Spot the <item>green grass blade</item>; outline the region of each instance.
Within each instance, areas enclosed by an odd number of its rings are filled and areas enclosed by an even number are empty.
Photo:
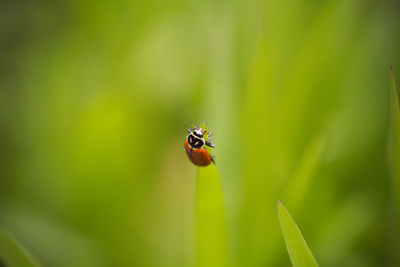
[[[393,251],[397,251],[400,247],[400,242],[399,231],[397,227],[400,220],[400,116],[399,97],[399,93],[397,89],[396,84],[394,73],[392,68],[390,65],[391,73],[391,102],[390,119],[389,144],[388,148],[389,154],[389,167],[391,172],[393,187],[393,191],[395,199],[395,214],[393,218],[393,222],[391,232],[394,232],[390,235],[391,237],[391,243],[390,247],[393,248]],[[397,253],[393,253],[393,259],[396,263],[400,263],[400,257]]]
[[[390,166],[395,185],[395,189],[398,194],[400,191],[400,166],[399,162],[400,156],[400,112],[398,91],[396,85],[395,77],[392,68],[391,71],[391,118],[390,127],[389,154]],[[398,202],[400,205],[400,198],[398,198]]]
[[[7,231],[0,227],[0,258],[3,263],[8,267],[38,267],[40,266],[29,254]]]
[[[318,266],[318,265],[311,251],[307,245],[297,225],[292,218],[287,210],[279,200],[277,204],[278,208],[278,213],[282,232],[291,261],[294,267],[309,267]]]
[[[210,165],[207,167],[198,167],[196,206],[196,266],[227,266],[227,232],[221,185],[219,177],[215,165]]]
[[[317,137],[312,140],[310,144],[306,150],[298,167],[292,179],[287,187],[285,191],[285,203],[289,203],[291,207],[292,213],[302,206],[303,201],[309,189],[313,179],[317,170],[320,165],[322,154],[325,144],[325,139],[321,137]]]

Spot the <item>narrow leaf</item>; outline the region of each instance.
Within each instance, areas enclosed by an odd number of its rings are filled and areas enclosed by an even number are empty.
[[[196,266],[227,266],[227,233],[224,207],[223,202],[222,191],[219,177],[215,166],[212,164],[207,167],[199,167],[198,170],[197,185],[196,208]]]
[[[317,137],[312,140],[310,144],[307,148],[297,169],[290,183],[285,191],[285,198],[290,204],[292,212],[297,210],[300,206],[301,207],[305,196],[306,196],[311,184],[312,180],[315,175],[315,173],[320,165],[323,150],[325,143],[325,139],[321,137]]]
[[[282,232],[291,261],[294,267],[309,267],[318,266],[318,265],[311,251],[307,245],[297,225],[292,218],[287,210],[279,200],[277,204],[278,208],[278,213]]]
[[[0,260],[8,267],[38,267],[40,266],[29,254],[7,231],[0,227]]]
[[[391,120],[390,124],[391,130],[390,128],[389,149],[389,158],[390,166],[395,186],[396,193],[400,193],[400,117],[399,98],[394,75],[392,68],[391,70]],[[400,204],[400,198],[398,198],[398,204]]]
[[[396,84],[394,73],[392,68],[390,65],[391,73],[391,93],[390,126],[388,147],[389,157],[389,167],[391,172],[395,205],[395,212],[393,218],[391,229],[390,240],[391,244],[388,246],[397,252],[400,247],[400,240],[398,227],[397,227],[400,221],[400,116],[399,97],[399,93]],[[394,261],[395,265],[400,263],[400,257],[397,253],[393,253],[393,257],[392,261]]]

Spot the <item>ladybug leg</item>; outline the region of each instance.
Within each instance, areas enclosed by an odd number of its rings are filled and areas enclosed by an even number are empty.
[[[210,147],[215,148],[215,146],[211,143],[213,142],[208,141],[207,140],[205,144]]]
[[[214,165],[215,165],[215,161],[213,156],[211,155],[210,154],[210,158]]]
[[[206,144],[206,145],[210,147],[215,148],[215,147],[210,139],[211,139],[211,137],[213,134],[213,132],[209,132],[207,136],[208,141],[207,139]]]

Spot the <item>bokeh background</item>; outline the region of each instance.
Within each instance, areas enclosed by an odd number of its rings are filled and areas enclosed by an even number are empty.
[[[229,255],[232,266],[290,266],[276,214],[276,200],[280,199],[292,214],[321,266],[397,266],[400,247],[396,239],[399,226],[395,220],[394,190],[387,166],[387,144],[389,113],[389,63],[400,77],[400,2],[393,0],[349,0],[327,1],[300,0],[262,1],[186,1],[176,0],[156,1],[46,1],[3,0],[0,4],[0,224],[11,233],[45,266],[192,266],[194,262],[194,241],[196,168],[186,157],[183,144],[191,120],[198,125],[203,118],[215,133],[215,156],[223,190],[229,236]]]

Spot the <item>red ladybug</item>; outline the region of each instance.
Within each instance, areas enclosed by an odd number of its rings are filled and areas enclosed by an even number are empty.
[[[215,146],[208,139],[213,133],[209,132],[207,136],[207,140],[203,136],[208,133],[202,127],[195,127],[187,130],[189,134],[186,138],[185,143],[185,147],[187,155],[192,162],[193,163],[198,166],[208,166],[211,162],[215,163],[213,156],[209,154],[204,145],[214,148]]]

